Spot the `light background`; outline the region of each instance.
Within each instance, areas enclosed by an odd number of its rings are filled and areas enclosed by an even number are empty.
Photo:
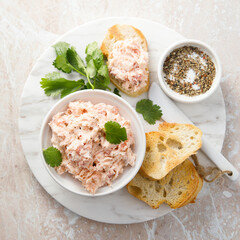
[[[126,225],[112,225],[99,223],[80,217],[66,209],[52,199],[38,183],[32,174],[23,155],[18,134],[18,117],[22,91],[28,75],[33,65],[45,49],[62,34],[81,24],[98,18],[114,16],[128,16],[145,18],[159,22],[177,31],[185,37],[201,40],[212,46],[219,56],[223,67],[222,88],[226,105],[227,119],[227,130],[222,153],[240,170],[240,83],[240,1],[236,0],[214,1],[210,0],[194,1],[181,0],[163,1],[139,1],[135,0],[123,1],[114,0],[84,1],[70,0],[66,1],[22,0],[0,0],[0,167],[0,239],[94,239],[98,240],[119,239],[152,239],[189,239],[217,239],[240,239],[240,180],[234,183],[228,180],[215,182],[208,185],[211,190],[211,195],[203,197],[195,204],[184,207],[156,220],[140,224]]]

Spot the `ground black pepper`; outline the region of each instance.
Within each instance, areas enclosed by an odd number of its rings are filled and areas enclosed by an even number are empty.
[[[172,51],[166,59],[163,66],[163,70],[165,81],[169,86],[173,90],[181,94],[191,96],[195,96],[204,93],[210,89],[214,79],[216,72],[215,66],[212,60],[207,54],[196,47],[190,46],[185,46]]]

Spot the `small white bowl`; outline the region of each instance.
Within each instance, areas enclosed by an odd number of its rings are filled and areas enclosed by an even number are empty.
[[[128,102],[114,94],[113,93],[101,90],[83,90],[69,95],[57,102],[48,113],[45,118],[43,122],[41,127],[40,138],[40,150],[43,163],[51,177],[60,185],[64,188],[74,193],[85,196],[89,196],[93,197],[106,195],[114,192],[124,187],[132,180],[139,170],[142,164],[144,158],[146,146],[146,141],[144,129],[142,123],[135,110]],[[134,151],[136,155],[136,161],[134,167],[125,167],[123,172],[118,178],[114,180],[111,186],[100,187],[94,195],[85,190],[80,181],[73,178],[70,174],[66,173],[60,175],[56,172],[54,168],[50,167],[45,161],[42,151],[44,149],[51,146],[51,130],[48,124],[54,115],[59,112],[65,111],[69,103],[76,100],[90,101],[94,104],[101,103],[109,104],[118,107],[120,115],[131,122],[131,128],[133,132],[135,140],[135,147]]]
[[[189,39],[190,40],[182,40],[177,42],[173,44],[165,50],[165,51],[161,56],[158,65],[158,77],[160,84],[161,87],[166,94],[173,99],[179,102],[188,103],[194,103],[199,102],[206,99],[213,94],[215,90],[216,90],[220,83],[221,73],[222,71],[219,59],[217,55],[213,49],[209,46],[201,41]],[[165,81],[164,77],[163,68],[164,63],[168,55],[173,51],[178,48],[180,48],[184,46],[191,46],[199,48],[201,50],[207,54],[208,54],[211,59],[215,65],[216,71],[215,77],[212,84],[211,88],[206,92],[202,94],[195,96],[188,96],[178,93],[171,89]]]

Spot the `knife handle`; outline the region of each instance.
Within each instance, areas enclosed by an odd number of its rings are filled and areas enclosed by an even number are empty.
[[[204,135],[202,138],[202,146],[201,150],[214,162],[219,169],[223,171],[227,170],[232,172],[232,174],[231,175],[227,174],[225,174],[227,177],[234,181],[238,179],[239,175],[239,173],[235,167],[217,150],[209,141]]]

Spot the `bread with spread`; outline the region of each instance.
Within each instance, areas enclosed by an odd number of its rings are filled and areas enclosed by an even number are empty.
[[[142,175],[154,180],[159,180],[166,176],[170,171],[180,164],[189,157],[194,154],[199,150],[202,144],[201,138],[202,134],[201,130],[195,126],[190,124],[186,124],[168,123],[165,122],[159,125],[158,131],[146,133],[146,140],[147,144],[145,157],[142,165],[140,171]]]
[[[147,42],[144,36],[140,30],[130,25],[122,25],[116,24],[108,29],[108,31],[102,43],[101,48],[102,52],[108,59],[107,63],[111,82],[124,93],[130,96],[135,97],[147,91],[149,87],[149,75],[148,56],[148,52]]]

